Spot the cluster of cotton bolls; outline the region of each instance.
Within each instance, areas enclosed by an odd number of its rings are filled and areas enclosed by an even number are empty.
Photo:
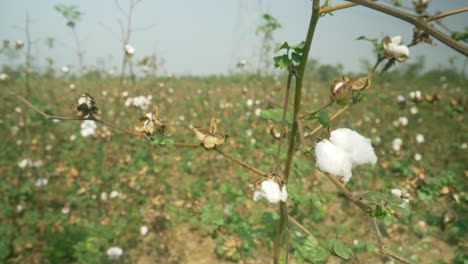
[[[127,98],[125,102],[125,106],[134,106],[141,109],[142,110],[147,110],[148,108],[151,104],[152,96],[150,95],[146,96],[139,96],[132,98]]]
[[[42,167],[44,164],[45,163],[41,160],[31,161],[33,160],[27,159],[23,159],[18,162],[18,166],[20,169],[24,169],[28,167],[32,167],[37,168]]]
[[[377,161],[377,157],[371,144],[371,140],[348,128],[341,128],[335,130],[330,133],[330,138],[322,140],[316,144],[315,148],[316,164],[317,168],[324,172],[329,173],[337,177],[340,177],[346,183],[352,178],[352,168],[362,164],[375,164]]]
[[[97,127],[95,121],[90,120],[86,120],[81,123],[81,129],[80,134],[83,136],[81,137],[86,137],[93,136]]]
[[[48,183],[48,179],[46,178],[41,177],[39,178],[35,181],[35,186],[38,187],[46,186]]]

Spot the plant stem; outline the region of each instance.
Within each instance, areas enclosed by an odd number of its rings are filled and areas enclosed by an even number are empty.
[[[290,87],[293,75],[290,69],[288,76],[287,85],[285,94],[285,98],[283,108],[283,114],[280,126],[280,137],[278,141],[278,145],[277,152],[275,160],[275,164],[279,165],[281,149],[282,145],[283,137],[285,133],[285,123],[287,112],[287,107],[289,99],[289,95]]]
[[[466,12],[468,11],[468,7],[464,7],[462,8],[461,8],[449,11],[436,14],[432,16],[428,19],[429,23],[431,21],[438,20],[442,18],[457,14],[461,13]]]
[[[30,95],[31,89],[30,90],[31,68],[31,50],[32,42],[30,36],[30,21],[29,14],[27,14],[26,19],[25,29],[26,37],[26,46],[27,44],[26,51],[26,90],[28,95]]]
[[[298,128],[297,122],[301,105],[302,95],[302,87],[305,69],[307,64],[310,48],[315,31],[318,20],[320,16],[319,12],[320,6],[319,7],[320,1],[318,0],[314,0],[313,3],[312,13],[307,35],[305,44],[302,56],[302,60],[299,66],[296,82],[294,102],[293,117],[293,124],[289,142],[288,155],[286,163],[284,176],[287,183],[289,177],[295,146],[295,140]]]
[[[387,14],[396,17],[409,23],[421,29],[434,37],[443,43],[466,56],[468,56],[468,48],[454,40],[432,26],[428,21],[413,15],[391,7],[382,4],[367,0],[347,0],[347,1],[355,3]]]
[[[372,213],[372,208],[369,206],[363,203],[359,198],[355,197],[353,193],[348,190],[346,186],[342,183],[335,177],[334,176],[327,173],[325,173],[326,177],[331,181],[333,182],[335,186],[339,189],[346,195],[348,199],[360,208],[365,213],[370,215],[371,211]]]
[[[347,4],[342,4],[334,6],[324,7],[325,8],[320,8],[320,11],[319,11],[321,15],[324,14],[335,11],[352,7],[356,6],[358,4],[352,3],[345,3]]]
[[[214,150],[230,160],[235,162],[242,166],[243,167],[259,175],[263,176],[267,176],[267,173],[264,172],[251,166],[240,160],[225,152],[217,148],[214,148]]]
[[[79,61],[79,70],[80,76],[83,72],[83,52],[81,49],[80,41],[75,28],[73,26],[71,29],[73,34],[76,46],[76,50]]]
[[[335,101],[332,101],[328,102],[328,103],[317,110],[313,112],[300,115],[299,118],[302,119],[303,119],[316,114],[327,108],[333,104],[334,102]]]
[[[327,173],[324,173],[329,180],[339,189],[345,194],[347,198],[357,206],[370,218],[371,222],[371,226],[377,241],[381,250],[381,253],[390,257],[402,263],[410,263],[410,262],[388,250],[386,245],[384,244],[383,239],[375,218],[371,217],[372,207],[360,201],[360,199],[354,196],[354,194],[342,183],[332,175]]]
[[[302,97],[302,86],[304,74],[308,59],[310,48],[320,14],[319,12],[320,8],[320,0],[313,0],[312,9],[312,13],[307,34],[301,62],[298,69],[295,86],[295,92],[293,114],[293,122],[292,131],[289,138],[289,143],[288,154],[284,174],[284,180],[287,184],[291,168],[292,161],[294,154],[296,135],[298,131],[298,118]],[[282,240],[285,231],[288,225],[287,204],[284,202],[280,202],[280,222],[277,239],[275,240],[274,249],[273,263],[278,264],[280,260]]]
[[[349,109],[352,104],[349,104],[339,110],[334,114],[330,117],[330,121],[332,121],[342,114],[347,110]],[[317,127],[309,133],[308,132],[307,136],[310,136],[314,134],[320,130],[322,127],[323,129],[323,125],[320,125]]]

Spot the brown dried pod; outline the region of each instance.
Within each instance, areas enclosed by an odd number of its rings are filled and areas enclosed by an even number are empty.
[[[166,126],[165,125],[163,121],[159,116],[159,108],[155,105],[153,105],[152,111],[151,113],[147,113],[145,116],[140,118],[138,123],[134,126],[134,130],[145,134],[150,137],[157,133],[164,134]]]
[[[340,79],[333,82],[330,87],[331,99],[331,101],[334,101],[342,99],[348,100],[352,100],[352,91],[351,78],[345,76]]]
[[[352,81],[351,86],[353,90],[357,91],[366,89],[370,88],[371,83],[371,79],[368,77],[361,77],[354,81]]]
[[[210,127],[209,129],[205,129],[198,126],[194,126],[192,130],[193,130],[197,138],[201,141],[204,148],[208,149],[212,149],[217,146],[223,145],[226,141],[227,135],[218,132],[217,127],[216,118],[212,117],[210,123]]]
[[[280,129],[279,128],[278,124],[273,123],[271,120],[268,120],[267,131],[274,139],[280,139],[281,137],[281,136],[285,137],[287,133],[286,131],[282,134]]]

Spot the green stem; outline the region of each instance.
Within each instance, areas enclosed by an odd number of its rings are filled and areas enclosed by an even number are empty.
[[[291,70],[289,70],[289,71],[286,90],[284,103],[283,110],[283,114],[280,126],[280,137],[278,141],[278,145],[276,157],[274,162],[278,165],[280,160],[280,156],[283,138],[283,136],[285,133],[285,123],[287,111],[287,107],[289,99],[289,94],[292,78],[293,75]]]
[[[302,60],[299,66],[298,72],[297,72],[293,113],[293,125],[289,140],[288,154],[284,174],[284,179],[286,183],[288,182],[295,146],[296,135],[298,132],[298,118],[302,97],[302,87],[304,74],[308,59],[310,48],[320,14],[320,0],[313,0],[312,12],[304,48],[302,56]],[[280,260],[282,239],[288,225],[287,203],[281,201],[280,206],[280,224],[277,238],[274,245],[274,254],[273,263],[278,264]]]
[[[310,48],[317,23],[320,16],[319,12],[320,8],[319,0],[314,0],[313,5],[312,14],[307,35],[301,62],[298,69],[296,80],[295,95],[294,99],[293,120],[293,125],[291,134],[289,144],[288,154],[284,173],[285,181],[288,182],[295,146],[295,141],[296,135],[298,131],[298,125],[297,123],[299,115],[299,111],[301,106],[302,94],[302,87],[304,76],[305,69],[307,64]]]

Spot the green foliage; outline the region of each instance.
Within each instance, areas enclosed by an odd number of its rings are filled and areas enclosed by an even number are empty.
[[[270,109],[262,110],[260,113],[260,117],[266,119],[266,120],[270,120],[276,123],[281,123],[283,114],[283,109],[281,108],[272,108],[274,109]],[[292,124],[292,122],[291,118],[287,115],[286,117],[286,121],[288,124]]]
[[[303,241],[303,242],[301,246],[297,248],[298,251],[302,258],[303,258],[313,263],[320,263],[325,260],[328,256],[329,254],[326,249],[319,245],[319,243],[315,237],[310,235]]]
[[[468,44],[468,27],[465,27],[464,30],[464,32],[453,32],[451,36],[454,40],[459,41],[467,42]]]
[[[282,109],[269,108],[282,102],[273,77],[266,76],[259,81],[255,75],[229,76],[163,78],[137,80],[135,94],[161,93],[158,99],[164,105],[168,97],[164,87],[174,87],[175,92],[169,96],[184,107],[165,107],[164,117],[175,131],[170,138],[158,137],[151,143],[116,132],[105,138],[94,137],[82,138],[79,133],[79,124],[72,122],[51,123],[4,94],[1,109],[5,114],[1,125],[5,141],[4,148],[0,155],[2,170],[0,213],[1,223],[0,262],[22,261],[28,264],[31,256],[44,263],[110,263],[105,251],[112,245],[124,248],[122,263],[137,263],[149,252],[157,256],[156,262],[169,263],[174,257],[197,251],[215,258],[214,252],[222,259],[249,262],[249,257],[265,263],[271,260],[271,243],[276,237],[279,218],[275,205],[252,201],[250,185],[259,177],[249,171],[230,163],[220,155],[199,149],[161,148],[159,144],[173,145],[164,141],[198,142],[187,128],[189,122],[201,123],[220,102],[236,103],[251,98],[260,100],[261,118],[281,122]],[[436,260],[426,248],[441,245],[453,263],[465,263],[466,254],[462,246],[466,238],[466,197],[463,193],[466,150],[461,147],[467,137],[460,132],[460,120],[467,107],[450,103],[452,99],[463,98],[466,78],[457,71],[443,68],[422,72],[424,61],[417,61],[414,65],[402,66],[390,74],[377,78],[373,84],[380,89],[370,89],[366,98],[345,117],[327,122],[334,127],[352,127],[372,139],[380,161],[374,166],[356,168],[349,187],[357,195],[375,188],[388,191],[395,186],[404,186],[410,194],[411,216],[387,227],[390,248],[403,239],[406,244],[401,250],[402,255],[417,255],[422,263]],[[288,188],[288,213],[314,235],[306,238],[303,231],[289,221],[291,250],[299,262],[331,262],[337,258],[348,259],[353,257],[383,262],[361,219],[366,216],[335,191],[335,187],[315,171],[314,162],[299,155],[293,161],[293,173]],[[215,109],[222,130],[232,136],[232,142],[224,147],[231,155],[266,172],[274,164],[277,146],[265,132],[266,124],[252,113],[252,109],[241,103],[229,109]],[[103,112],[102,119],[130,128],[138,118],[139,110],[123,107],[117,82],[103,74],[98,78],[94,75],[72,80],[79,87],[89,87]],[[72,81],[48,79],[41,75],[28,100],[49,114],[68,115],[70,106],[75,100],[74,95],[62,94],[64,85]],[[339,65],[322,65],[312,60],[305,79],[313,88],[304,93],[304,109],[318,109],[329,101],[329,80],[344,74]],[[372,206],[374,217],[394,222],[393,215],[406,216],[409,210],[401,199],[390,194],[372,195],[363,202]],[[44,161],[44,167],[30,168],[31,176],[17,165],[24,157],[24,127],[17,123],[22,120],[30,133],[31,159]],[[425,96],[439,90],[442,99],[436,103],[407,101],[405,106],[394,102],[397,95],[405,95],[419,88]],[[21,91],[23,84],[21,69],[10,66],[7,72],[12,78],[8,88]],[[305,132],[310,131],[327,117],[322,110],[303,122]],[[392,152],[391,141],[398,136],[405,142],[400,153]],[[99,199],[103,192],[109,193],[115,189],[126,198]],[[407,116],[410,121],[407,127],[389,125],[401,116]],[[33,184],[41,176],[49,178],[48,186],[37,187]],[[413,187],[409,184],[418,176],[417,169],[424,172],[425,177]],[[416,144],[414,140],[415,133],[424,133],[426,143]],[[146,224],[151,232],[146,236],[141,236],[138,229]],[[182,115],[191,120],[176,125],[175,119]],[[314,138],[306,137],[306,143],[312,154]],[[449,223],[443,224],[445,211],[454,216]],[[281,52],[294,51],[288,44],[279,46]],[[423,153],[423,161],[413,161],[414,153]],[[234,249],[226,245],[229,240],[240,241]],[[333,113],[341,107],[334,104],[326,112]],[[287,149],[284,144],[280,159],[285,161]],[[412,115],[408,110],[416,105],[419,113]],[[68,214],[61,212],[64,207],[71,208]],[[405,225],[405,232],[400,233],[399,225]],[[100,95],[104,88],[109,92],[107,96]],[[11,111],[17,107],[22,108],[22,113]],[[248,87],[248,93],[235,88]],[[13,126],[18,126],[19,132],[13,133]],[[355,240],[353,247],[348,246],[351,239]],[[18,213],[17,205],[24,206]],[[373,141],[379,135],[381,142]],[[53,148],[45,151],[45,145]]]
[[[266,13],[262,16],[264,24],[260,25],[262,26],[257,27],[257,33],[264,33],[266,37],[267,36],[271,36],[271,35],[275,29],[281,28],[282,25],[280,24],[278,20],[271,15],[267,13]]]
[[[276,56],[273,58],[275,65],[275,67],[282,69],[287,69],[291,66],[297,67],[300,63],[302,59],[302,55],[305,44],[305,42],[303,41],[296,45],[290,45],[286,42],[277,45],[275,49],[275,53],[278,53],[280,51],[285,50],[286,53],[282,55]]]
[[[403,201],[402,199],[392,194],[388,193],[368,193],[362,197],[367,200],[371,204],[375,206],[374,210],[372,212],[372,216],[379,220],[383,220],[385,222],[389,222],[392,218],[394,212],[400,217],[406,218],[410,214],[411,210],[408,202]]]
[[[356,39],[358,40],[363,40],[371,42],[374,48],[373,51],[377,56],[379,58],[383,58],[384,56],[384,50],[383,46],[380,41],[379,39],[375,38],[368,38],[365,36],[361,36]]]
[[[164,146],[172,148],[174,144],[174,139],[170,137],[160,134],[155,134],[151,140],[151,144],[154,145]]]
[[[57,11],[62,14],[62,15],[67,21],[67,26],[74,28],[77,22],[81,20],[81,16],[84,14],[80,11],[79,11],[78,7],[74,5],[69,5],[59,4],[54,7],[56,11]]]

